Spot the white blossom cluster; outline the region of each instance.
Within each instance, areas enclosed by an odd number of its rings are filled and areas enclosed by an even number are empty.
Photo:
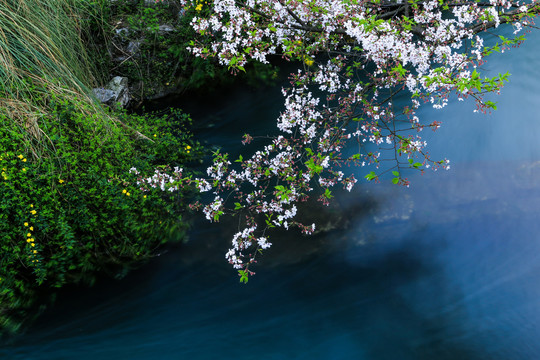
[[[424,150],[427,144],[417,135],[404,135],[404,130],[419,134],[425,127],[436,131],[441,122],[423,124],[416,112],[423,102],[437,109],[446,108],[451,92],[461,99],[473,97],[481,111],[486,108],[481,96],[486,92],[497,92],[503,81],[490,88],[479,78],[476,70],[488,54],[481,32],[507,22],[513,23],[515,35],[531,22],[527,19],[537,4],[536,0],[529,2],[502,0],[448,2],[436,0],[381,2],[338,0],[213,0],[213,12],[208,15],[193,18],[191,26],[211,42],[196,42],[191,51],[198,57],[214,56],[225,66],[242,70],[249,58],[266,63],[269,55],[278,55],[300,62],[302,68],[290,75],[291,87],[283,90],[284,109],[277,120],[277,128],[283,133],[248,158],[238,160],[239,167],[234,168],[226,156],[218,154],[207,171],[208,179],[196,179],[195,184],[201,192],[212,191],[217,197],[202,210],[210,221],[216,221],[227,206],[220,193],[231,192],[236,202],[236,210],[248,214],[247,226],[234,236],[226,258],[236,269],[246,269],[254,258],[245,252],[252,245],[264,250],[270,246],[265,237],[257,237],[256,217],[264,216],[267,225],[288,228],[293,224],[308,233],[314,231],[316,225],[304,226],[296,221],[297,205],[318,187],[326,191],[321,198],[324,204],[330,198],[328,189],[339,184],[350,192],[357,180],[341,171],[343,165],[352,163],[359,166],[373,164],[378,168],[383,160],[380,151],[370,151],[365,149],[387,147],[394,151],[400,169],[399,159],[415,168],[450,168],[448,160],[432,161]],[[392,95],[404,90],[411,94],[410,105],[396,111],[392,102]],[[343,150],[352,144],[359,147],[358,153],[350,157],[343,156]],[[399,183],[408,185],[407,180],[399,176]],[[425,158],[421,163],[413,163],[416,157]]]
[[[147,191],[151,188],[158,188],[164,191],[174,192],[179,190],[181,185],[183,169],[175,166],[172,172],[165,170],[155,169],[154,174],[150,177],[139,177],[136,183],[142,191]],[[136,168],[132,167],[128,172],[138,175],[141,173]]]
[[[264,237],[256,237],[254,233],[256,229],[256,226],[246,228],[242,231],[235,234],[232,241],[233,248],[229,249],[225,256],[228,262],[233,265],[234,269],[241,269],[245,267],[244,260],[243,261],[244,256],[242,252],[246,250],[255,242],[260,249],[266,249],[270,248],[272,244]],[[249,260],[251,262],[255,261],[252,256]]]

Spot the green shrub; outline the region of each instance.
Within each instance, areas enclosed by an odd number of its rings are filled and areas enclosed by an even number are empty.
[[[23,310],[35,305],[36,294],[44,289],[82,281],[91,282],[96,273],[105,272],[116,274],[128,267],[152,256],[163,242],[182,240],[186,226],[183,216],[186,207],[183,192],[168,193],[158,189],[144,192],[135,186],[135,176],[128,171],[135,166],[142,174],[151,175],[155,168],[165,164],[178,166],[191,161],[200,151],[199,145],[193,142],[184,127],[190,124],[190,118],[178,111],[167,117],[156,117],[119,114],[120,123],[90,112],[83,112],[84,104],[75,104],[66,100],[53,99],[51,106],[54,111],[39,118],[40,129],[45,133],[40,140],[31,138],[8,117],[0,115],[0,199],[0,245],[2,249],[0,265],[0,322],[6,328],[15,328]],[[31,149],[42,149],[39,158]],[[148,134],[151,140],[145,140],[141,134]]]

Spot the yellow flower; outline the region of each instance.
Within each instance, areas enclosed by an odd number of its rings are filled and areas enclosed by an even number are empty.
[[[23,159],[25,157],[22,155],[18,155],[19,160],[20,159]]]
[[[311,58],[306,56],[304,59],[304,63],[308,66],[310,66],[314,64],[314,60]]]
[[[187,150],[190,150],[191,148],[190,144],[189,146],[188,144],[186,147]]]
[[[22,171],[25,172],[26,172],[26,168],[22,168]]]
[[[147,198],[147,195],[144,195],[143,198]]]
[[[32,210],[30,213],[33,215],[35,215],[37,213],[36,210]]]
[[[27,233],[27,237],[31,237],[32,236],[31,233]]]
[[[33,253],[36,254],[37,254],[37,250],[33,250]]]
[[[122,192],[124,194],[127,192],[126,189],[123,189]]]
[[[188,149],[187,153],[189,154],[190,152]]]
[[[201,3],[199,4],[195,7],[196,12],[197,11],[201,11],[202,9],[202,3]]]
[[[29,223],[28,225],[28,222],[25,222],[24,225],[26,227],[28,227]]]
[[[155,134],[152,136],[157,137],[157,135]]]
[[[34,229],[32,226],[28,229],[31,231],[35,230]]]
[[[30,204],[30,208],[33,208],[35,206],[32,204]]]
[[[61,184],[65,181],[61,179],[60,179],[57,181]]]
[[[35,247],[35,243],[32,242],[30,245],[33,247]]]
[[[126,196],[130,196],[130,193],[128,192],[127,191]]]
[[[23,158],[22,161],[25,162],[28,160],[25,158]]]
[[[27,243],[32,243],[33,241],[33,239],[32,238],[28,238],[27,241]]]

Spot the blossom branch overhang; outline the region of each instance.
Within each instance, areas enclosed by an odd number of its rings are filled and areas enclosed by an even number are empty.
[[[466,66],[480,64],[487,53],[480,37],[474,38],[476,45],[466,49],[464,54],[457,52],[463,45],[461,41],[502,23],[516,22],[524,16],[535,16],[538,12],[537,2],[524,5],[504,0],[481,2],[448,3],[447,11],[455,16],[450,19],[443,18],[444,7],[437,1],[419,1],[409,6],[361,2],[356,4],[339,0],[303,2],[290,0],[285,7],[282,1],[247,0],[242,2],[231,0],[214,0],[217,11],[207,19],[194,19],[195,30],[213,34],[213,44],[203,52],[194,46],[195,55],[211,54],[219,57],[222,64],[241,67],[248,57],[265,62],[268,55],[277,54],[279,48],[307,65],[304,70],[291,76],[291,89],[284,91],[285,109],[278,119],[278,128],[284,133],[247,159],[238,158],[239,168],[233,169],[226,156],[218,154],[208,172],[209,179],[195,179],[200,191],[212,191],[216,198],[202,209],[210,221],[216,221],[227,212],[246,214],[245,227],[234,236],[233,247],[226,255],[228,261],[245,275],[263,244],[268,247],[265,236],[267,228],[297,226],[307,233],[315,229],[295,221],[296,205],[316,187],[325,189],[322,199],[325,204],[332,196],[329,189],[340,182],[349,191],[356,181],[353,176],[345,178],[339,167],[348,163],[362,166],[371,163],[378,167],[384,159],[376,152],[362,153],[362,149],[354,156],[345,158],[341,151],[349,139],[355,140],[361,149],[365,141],[380,147],[385,143],[392,145],[396,167],[384,171],[392,171],[396,183],[408,185],[408,180],[401,175],[401,165],[420,171],[438,166],[449,169],[448,160],[432,161],[423,149],[426,145],[418,136],[406,135],[404,131],[420,131],[426,127],[436,130],[441,124],[435,121],[428,125],[420,124],[415,114],[422,100],[430,102],[436,107],[445,107],[450,90],[458,92],[460,99],[470,96],[482,104],[481,95],[486,92],[497,92],[505,79],[481,79],[476,71],[470,72]],[[412,106],[402,109],[403,122],[411,125],[407,128],[396,128],[398,117],[390,102],[394,94],[380,100],[380,95],[387,89],[410,90]],[[338,106],[331,108],[323,104],[307,88],[313,85],[327,95],[327,102],[336,98]],[[326,52],[328,62],[314,64],[313,55]],[[357,116],[365,118],[357,122],[356,131],[348,130],[346,125]],[[232,196],[236,202],[234,209],[227,210],[227,199]],[[359,80],[358,73],[367,73],[369,85]],[[350,74],[346,67],[362,59]],[[365,67],[369,62],[374,64],[374,72],[368,73]],[[256,216],[266,216],[265,223],[257,225]],[[377,180],[378,176],[372,171],[365,179]],[[311,11],[310,4],[321,7],[324,11]],[[387,19],[380,18],[394,10],[399,10]],[[253,20],[252,13],[260,16],[264,21]],[[344,38],[353,40],[353,46],[343,42]],[[339,45],[346,52],[335,55]],[[413,161],[417,155],[424,159],[422,163]],[[257,236],[265,239],[258,243]],[[512,6],[518,9],[508,11]]]

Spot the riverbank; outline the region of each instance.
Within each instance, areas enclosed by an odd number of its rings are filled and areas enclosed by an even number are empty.
[[[98,272],[120,277],[129,269],[154,256],[160,245],[168,241],[181,241],[187,227],[185,198],[189,190],[170,194],[151,189],[143,191],[136,186],[137,176],[151,176],[157,167],[184,167],[202,155],[202,147],[191,137],[189,116],[179,111],[170,112],[167,116],[138,115],[101,105],[91,92],[111,76],[112,68],[103,67],[105,57],[98,50],[107,38],[111,25],[106,13],[119,3],[60,0],[2,2],[0,9],[4,15],[1,20],[0,52],[3,58],[0,82],[0,167],[1,171],[0,184],[0,245],[2,249],[0,272],[0,328],[2,333],[14,333],[48,304],[55,289],[78,283],[92,284]],[[138,168],[139,174],[129,173],[132,167]]]

